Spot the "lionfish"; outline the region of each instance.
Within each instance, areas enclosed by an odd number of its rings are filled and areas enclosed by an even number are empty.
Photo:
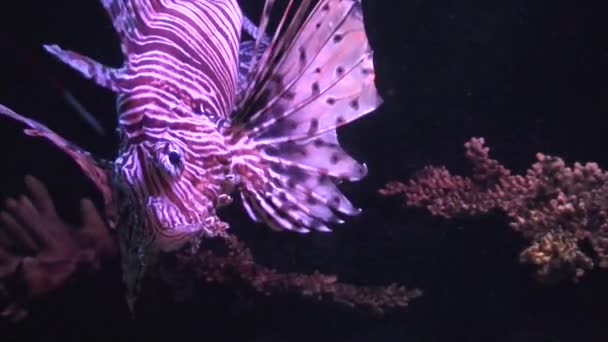
[[[122,67],[114,68],[72,51],[64,50],[55,45],[45,45],[46,50],[87,78],[117,94],[119,149],[114,162],[97,158],[39,123],[0,105],[0,112],[27,125],[26,134],[45,137],[73,158],[102,194],[107,222],[117,231],[128,301],[132,309],[145,269],[159,253],[175,251],[190,243],[197,244],[201,237],[222,235],[229,226],[216,216],[216,209],[232,202],[232,193],[238,191],[249,217],[275,230],[328,232],[331,224],[344,222],[340,217],[357,215],[360,211],[338,189],[340,181],[358,181],[366,175],[367,167],[353,158],[339,145],[336,129],[375,110],[382,101],[376,89],[372,53],[365,30],[360,0],[287,0],[272,37],[266,33],[275,0],[266,0],[258,28],[244,16],[236,0],[100,0],[118,35],[125,61]],[[242,30],[254,38],[250,40],[241,39]]]

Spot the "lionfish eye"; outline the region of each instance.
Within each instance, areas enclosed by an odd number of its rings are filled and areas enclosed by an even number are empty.
[[[163,142],[165,143],[160,143],[155,146],[155,155],[156,163],[160,168],[163,171],[167,174],[173,177],[178,177],[181,173],[184,167],[184,160],[183,153],[180,147],[174,143],[170,142]]]
[[[181,163],[181,156],[178,152],[174,151],[170,151],[168,157],[169,155],[169,161],[172,165],[177,166],[179,166]]]

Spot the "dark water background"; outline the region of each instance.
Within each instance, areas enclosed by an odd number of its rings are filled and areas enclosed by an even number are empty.
[[[518,254],[526,242],[508,227],[506,219],[499,217],[446,221],[435,218],[422,211],[403,209],[396,199],[381,198],[375,191],[387,181],[407,178],[426,164],[443,164],[457,172],[468,172],[462,146],[471,136],[485,136],[494,156],[516,172],[522,172],[533,162],[536,151],[561,156],[568,162],[595,161],[608,168],[606,136],[608,107],[608,15],[600,1],[586,3],[569,0],[539,1],[415,1],[366,1],[364,7],[368,32],[375,54],[378,87],[386,102],[377,112],[340,131],[344,146],[371,169],[367,179],[344,188],[354,203],[364,208],[364,213],[331,234],[277,234],[251,222],[237,203],[221,213],[238,235],[250,245],[259,262],[286,271],[337,273],[343,281],[374,286],[396,282],[423,289],[425,295],[406,308],[380,318],[327,303],[316,303],[293,296],[262,297],[243,287],[200,287],[186,303],[176,302],[169,291],[153,291],[137,322],[129,322],[117,267],[111,267],[93,278],[76,283],[35,305],[31,318],[18,325],[0,323],[1,341],[79,341],[136,339],[214,341],[608,341],[608,270],[594,270],[578,284],[541,285],[533,279],[534,268],[518,263]],[[122,62],[119,46],[108,19],[97,1],[43,1],[25,0],[2,6],[1,25],[0,102],[36,119],[99,155],[111,157],[117,146],[112,135],[100,138],[84,124],[43,76],[50,71],[111,131],[115,124],[113,95],[89,82],[41,51],[42,43],[56,43],[117,67]],[[47,183],[63,216],[77,223],[79,197],[98,196],[71,160],[42,139],[24,137],[15,123],[2,119],[0,130],[2,144],[0,194],[6,196],[23,192],[22,176],[29,172]],[[249,1],[245,9],[252,15],[263,1]]]

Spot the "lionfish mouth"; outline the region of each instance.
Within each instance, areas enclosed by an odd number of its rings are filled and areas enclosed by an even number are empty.
[[[146,207],[149,217],[153,218],[150,223],[156,241],[159,248],[164,251],[169,251],[177,249],[181,247],[185,244],[199,237],[205,236],[210,237],[223,236],[228,227],[214,215],[210,215],[207,208],[202,208],[198,211],[190,210],[184,210],[166,198],[152,197],[148,199]]]

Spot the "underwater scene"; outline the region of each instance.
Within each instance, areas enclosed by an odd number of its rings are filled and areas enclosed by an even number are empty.
[[[608,158],[605,152],[608,108],[608,56],[606,6],[598,2],[583,5],[571,0],[531,1],[213,0],[159,0],[41,1],[25,0],[5,6],[0,34],[0,138],[4,145],[0,181],[0,340],[5,341],[109,341],[136,340],[280,342],[285,341],[390,341],[603,342],[608,340]]]

